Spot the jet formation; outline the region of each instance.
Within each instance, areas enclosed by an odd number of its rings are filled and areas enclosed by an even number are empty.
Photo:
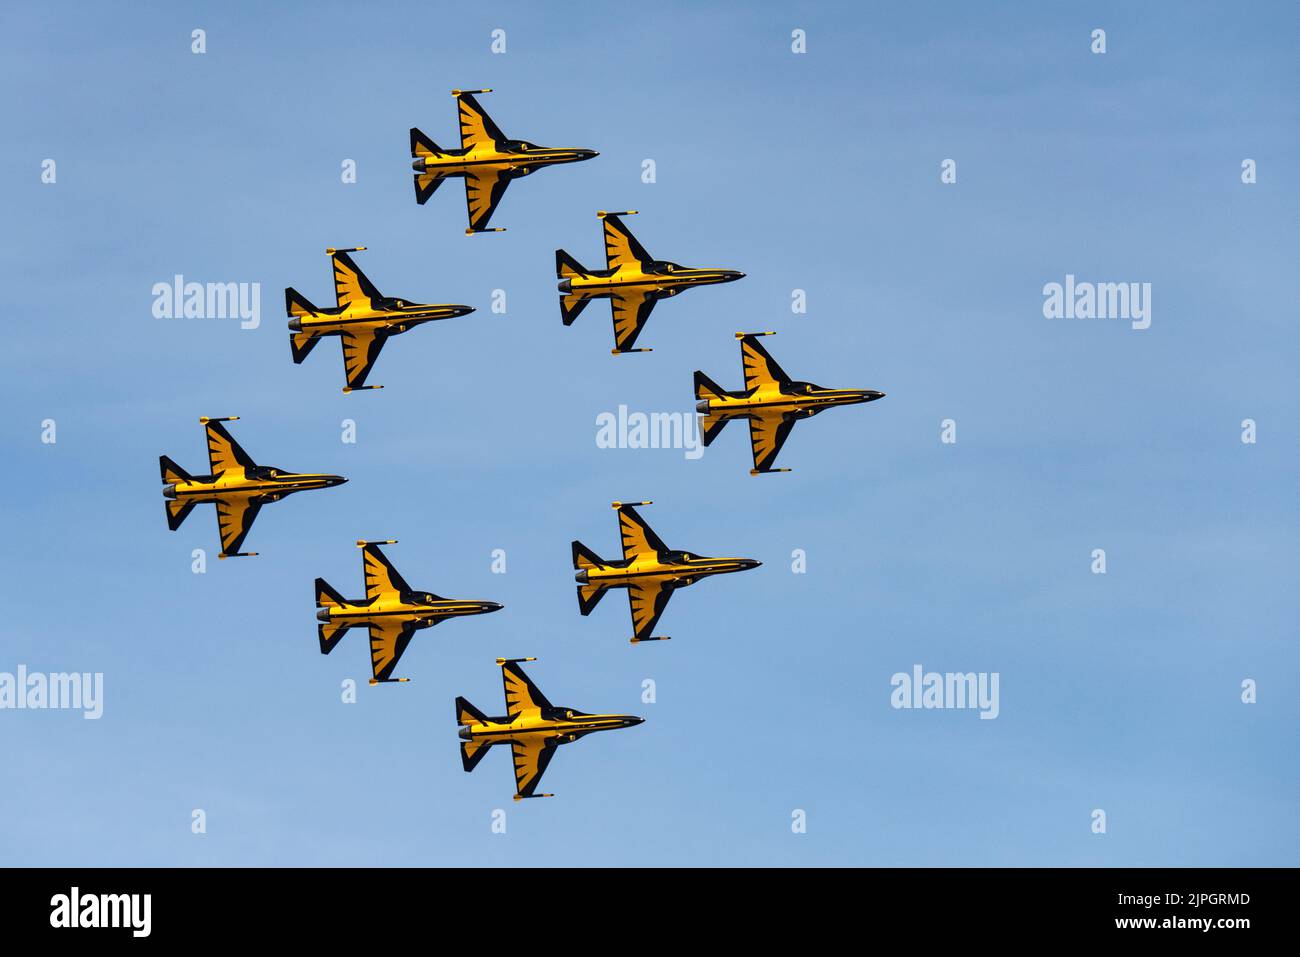
[[[504,606],[494,601],[443,598],[431,592],[412,590],[378,546],[397,543],[393,540],[374,542],[361,540],[356,543],[362,550],[366,598],[355,601],[347,600],[320,577],[315,583],[320,653],[328,655],[351,627],[368,627],[372,673],[369,685],[390,682],[405,682],[410,679],[393,677],[392,673],[416,631],[434,626],[450,618],[488,613],[500,610]]]
[[[205,429],[209,455],[210,475],[191,475],[165,455],[159,456],[168,528],[177,531],[196,504],[211,503],[215,504],[221,547],[219,558],[252,556],[258,553],[239,551],[261,507],[300,491],[337,486],[348,481],[341,476],[319,473],[296,473],[275,467],[257,465],[232,437],[222,423],[237,420],[239,416],[199,418]]]
[[[808,382],[791,380],[757,339],[773,332],[751,333],[738,332],[734,335],[740,340],[744,389],[734,392],[725,391],[701,371],[695,371],[695,391],[698,412],[705,416],[701,424],[703,446],[709,446],[729,421],[738,418],[749,419],[753,466],[749,474],[790,471],[773,467],[777,455],[796,423],[833,407],[874,401],[884,397],[885,393],[867,389],[828,389]]]
[[[619,217],[637,212],[630,210],[622,212],[598,211],[597,215],[603,222],[606,257],[606,269],[589,271],[563,249],[556,250],[556,266],[562,322],[570,326],[593,298],[610,298],[615,344],[612,355],[653,350],[633,347],[656,303],[697,286],[729,282],[744,278],[744,273],[731,269],[712,267],[689,267],[651,257]]]
[[[295,364],[301,364],[323,336],[339,336],[341,340],[346,382],[343,393],[384,387],[364,384],[387,339],[427,322],[463,316],[475,311],[473,307],[456,304],[424,304],[383,296],[350,257],[350,253],[364,251],[366,246],[343,249],[327,248],[326,253],[332,260],[337,305],[333,308],[318,309],[293,288],[285,288],[285,295],[292,356]]]
[[[667,547],[637,512],[635,506],[652,504],[648,502],[628,503],[615,502],[611,505],[618,513],[623,552],[623,560],[605,561],[579,541],[572,541],[572,555],[580,614],[588,616],[609,588],[627,588],[634,633],[631,642],[666,640],[669,636],[652,636],[653,631],[675,589],[689,586],[706,577],[748,570],[760,566],[761,562],[745,558],[713,558]]]
[[[572,743],[593,732],[625,728],[643,723],[643,717],[615,714],[590,714],[565,707],[554,707],[519,666],[536,658],[503,659],[499,657],[496,664],[501,665],[507,715],[489,718],[463,697],[456,697],[455,705],[464,771],[471,772],[494,745],[508,743],[511,748],[516,784],[515,800],[553,796],[536,790],[558,746]]]
[[[489,222],[510,183],[547,166],[586,160],[599,155],[596,151],[582,148],[556,148],[542,147],[525,140],[507,138],[475,98],[476,94],[490,93],[490,89],[468,91],[452,90],[457,100],[462,148],[444,150],[417,128],[410,129],[410,144],[416,201],[423,206],[447,178],[464,177],[468,217],[467,233],[504,231],[504,227],[488,227]]]

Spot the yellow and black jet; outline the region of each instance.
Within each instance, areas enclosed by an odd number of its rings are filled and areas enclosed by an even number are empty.
[[[366,599],[353,602],[344,598],[320,577],[315,582],[319,642],[322,654],[329,654],[350,628],[360,626],[369,628],[372,671],[371,686],[384,682],[405,682],[410,679],[392,677],[393,671],[417,629],[428,628],[450,618],[494,612],[503,607],[500,603],[482,600],[448,599],[410,587],[379,548],[380,544],[395,544],[394,539],[380,542],[357,541],[363,553],[363,575],[366,587]]]
[[[520,667],[520,662],[532,662],[535,658],[507,659],[497,658],[502,670],[507,716],[487,717],[463,697],[457,697],[455,704],[463,765],[466,772],[472,771],[493,745],[510,743],[517,787],[515,800],[554,796],[536,793],[536,789],[557,747],[575,741],[594,732],[630,727],[643,723],[644,719],[636,716],[612,714],[589,714],[569,708],[553,706]]]
[[[196,504],[215,503],[222,549],[219,558],[257,555],[239,551],[261,507],[299,491],[337,486],[348,481],[341,476],[317,473],[295,473],[274,467],[257,465],[230,435],[222,423],[237,420],[237,416],[198,419],[205,426],[211,475],[190,475],[165,455],[160,456],[161,476],[169,529],[177,530]]]
[[[349,253],[364,250],[366,246],[344,249],[327,248],[326,252],[332,259],[337,307],[319,309],[293,288],[286,288],[285,295],[293,362],[301,363],[323,336],[340,336],[347,381],[343,393],[384,387],[364,384],[386,340],[424,323],[467,315],[475,311],[473,307],[456,304],[421,304],[382,295],[353,261]]]
[[[749,418],[753,462],[750,475],[790,471],[772,467],[778,453],[796,423],[832,407],[873,401],[884,397],[885,393],[867,389],[828,389],[808,382],[792,380],[781,368],[758,341],[758,337],[775,334],[771,332],[753,333],[738,332],[734,336],[740,340],[745,389],[734,392],[725,391],[701,371],[695,371],[696,410],[706,416],[701,422],[703,446],[709,446],[726,424],[734,418]]]
[[[606,562],[577,540],[572,542],[572,554],[580,613],[588,616],[609,588],[627,588],[634,632],[631,642],[664,640],[668,637],[651,635],[674,590],[691,585],[708,576],[741,571],[759,567],[762,562],[744,558],[713,558],[668,548],[636,511],[634,505],[650,505],[650,502],[626,503],[615,502],[611,504],[618,512],[624,559]]]
[[[618,217],[637,213],[631,210],[623,212],[598,211],[597,215],[603,222],[607,269],[589,271],[562,249],[555,252],[562,321],[570,326],[593,298],[609,298],[611,302],[615,344],[612,354],[652,351],[634,345],[657,301],[674,296],[692,287],[734,281],[744,277],[743,272],[721,268],[688,267],[651,257]]]
[[[461,140],[461,149],[444,150],[416,127],[409,130],[416,199],[419,204],[425,204],[446,178],[464,177],[469,224],[466,233],[504,231],[503,227],[488,228],[488,224],[509,183],[547,166],[586,160],[599,155],[596,151],[582,148],[547,148],[523,140],[507,139],[476,99],[474,94],[489,93],[490,89],[468,91],[452,90],[458,105]]]

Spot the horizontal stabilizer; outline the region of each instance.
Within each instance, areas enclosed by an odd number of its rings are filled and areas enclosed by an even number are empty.
[[[440,147],[418,128],[410,128],[410,150],[412,157],[436,156],[445,153]]]
[[[192,476],[179,466],[166,455],[160,455],[160,461],[161,481],[165,484],[172,484],[190,481]]]
[[[316,307],[300,293],[291,287],[285,288],[286,313],[291,318],[309,316],[317,312]]]
[[[464,771],[471,772],[488,752],[494,743],[480,739],[462,742],[460,747]]]
[[[722,397],[728,393],[712,380],[703,372],[697,370],[694,374],[695,399],[700,400],[708,400]]]
[[[572,544],[572,557],[574,570],[597,568],[606,564],[602,559],[580,541],[574,540]]]
[[[345,635],[351,626],[347,623],[336,621],[331,621],[318,625],[318,631],[321,653],[328,655]]]
[[[190,513],[196,503],[194,500],[185,501],[173,499],[167,499],[165,503],[169,529],[173,531],[178,529]]]
[[[577,592],[580,614],[586,617],[594,609],[608,590],[608,586],[601,584],[588,583],[578,585]]]
[[[560,279],[580,277],[589,275],[588,271],[573,257],[562,249],[557,249],[556,254],[556,276]]]
[[[461,726],[479,724],[487,722],[487,716],[463,697],[458,696],[455,701],[457,724]]]

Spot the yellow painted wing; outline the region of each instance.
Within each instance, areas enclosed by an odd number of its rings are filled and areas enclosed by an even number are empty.
[[[623,505],[618,508],[619,523],[624,559],[630,559],[640,554],[657,553],[668,550],[666,545],[648,525],[632,505]]]
[[[374,599],[382,596],[403,595],[409,593],[411,589],[377,545],[369,544],[363,547],[363,576],[365,581],[367,598]]]
[[[656,625],[667,605],[673,590],[663,579],[656,580],[642,580],[627,588],[635,639],[645,639],[651,636]]]
[[[754,336],[746,336],[741,339],[742,362],[746,390],[753,390],[764,384],[785,384],[792,381]]]
[[[461,94],[458,98],[458,110],[461,134],[461,143],[463,148],[490,145],[506,139],[503,134],[472,94]]]
[[[230,435],[220,421],[210,421],[205,426],[208,448],[211,474],[215,476],[233,469],[254,467],[255,463]]]
[[[653,259],[617,215],[611,214],[603,218],[607,265],[610,270],[621,266],[644,264]]]
[[[754,466],[755,470],[764,471],[771,468],[781,448],[794,426],[796,419],[781,413],[768,413],[750,416],[750,434]]]
[[[390,619],[369,623],[371,657],[373,677],[377,681],[390,681],[392,672],[408,645],[415,631],[414,622],[407,620]]]
[[[341,337],[347,387],[351,389],[357,389],[363,386],[375,363],[388,335],[380,329],[367,329],[363,330],[344,332]]]
[[[611,298],[615,343],[615,347],[620,351],[627,351],[632,349],[646,322],[655,304],[656,300],[651,294],[634,291],[624,293],[616,293]]]
[[[465,187],[469,225],[472,230],[485,230],[510,181],[504,170],[497,168],[481,168],[468,172],[465,176]]]
[[[549,736],[541,734],[523,735],[511,741],[512,755],[515,773],[517,794],[525,798],[534,796],[537,787],[557,747],[555,736]]]
[[[502,665],[503,683],[508,716],[513,720],[521,714],[528,712],[540,712],[553,708],[551,704],[516,662],[507,662]]]
[[[224,496],[216,500],[215,504],[223,555],[232,555],[237,554],[252,526],[261,506],[258,496],[245,494]]]
[[[355,305],[366,306],[383,297],[346,252],[335,252],[333,256],[334,279],[336,291],[336,300],[339,307],[344,308]]]

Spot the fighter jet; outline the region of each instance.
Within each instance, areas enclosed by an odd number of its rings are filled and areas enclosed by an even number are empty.
[[[615,342],[614,355],[653,350],[633,348],[657,300],[673,297],[694,286],[732,282],[746,275],[732,269],[689,267],[651,257],[618,217],[638,212],[631,210],[622,212],[598,211],[597,216],[603,221],[607,268],[602,270],[588,270],[562,249],[555,252],[562,321],[570,326],[593,298],[610,298]]]
[[[609,588],[627,588],[634,632],[631,642],[665,640],[670,636],[651,636],[652,632],[675,589],[689,586],[708,576],[747,570],[761,566],[761,562],[744,558],[713,558],[701,556],[686,551],[669,549],[639,515],[634,506],[652,504],[648,502],[628,503],[614,502],[611,506],[618,511],[624,558],[620,561],[604,561],[579,541],[572,541],[572,554],[580,613],[587,617]]]
[[[237,420],[238,416],[224,417],[200,417],[199,422],[205,426],[211,475],[191,475],[165,455],[159,456],[168,525],[173,531],[179,528],[195,505],[210,502],[215,504],[222,549],[218,558],[252,556],[258,553],[239,551],[261,507],[299,491],[336,486],[348,481],[341,476],[316,473],[295,473],[274,467],[257,465],[235,441],[221,423]]]
[[[726,392],[701,371],[695,371],[695,392],[698,412],[706,414],[701,424],[703,446],[709,446],[726,424],[734,418],[749,418],[753,463],[750,475],[771,472],[786,472],[790,469],[772,467],[779,451],[797,422],[836,406],[869,402],[885,397],[883,392],[859,389],[829,389],[806,382],[792,380],[781,368],[758,341],[758,337],[775,334],[771,332],[751,333],[736,332],[735,337],[740,340],[745,389],[737,392]]]
[[[471,772],[493,745],[509,743],[512,751],[517,791],[514,800],[554,796],[548,793],[536,794],[536,789],[557,747],[597,731],[625,728],[643,723],[643,718],[629,715],[591,714],[552,705],[523,671],[519,663],[537,660],[531,657],[515,659],[496,658],[497,664],[501,666],[508,714],[500,717],[487,717],[463,697],[457,697],[455,705],[464,771]]]
[[[369,628],[372,670],[371,686],[384,682],[407,682],[408,678],[393,678],[392,672],[417,629],[429,628],[449,618],[499,611],[504,605],[493,601],[446,599],[432,593],[411,589],[381,550],[378,545],[395,544],[395,540],[372,542],[360,540],[355,544],[362,549],[366,599],[348,601],[320,577],[315,582],[319,642],[322,654],[329,654],[350,628],[360,626]]]
[[[426,322],[463,316],[475,311],[473,307],[454,304],[421,304],[382,295],[348,255],[367,247],[354,247],[346,249],[327,248],[326,252],[332,259],[336,297],[336,308],[318,309],[293,288],[286,288],[285,294],[291,350],[295,364],[301,363],[324,335],[341,337],[346,381],[343,393],[366,389],[378,389],[384,386],[364,384],[386,340]]]
[[[475,98],[475,94],[490,93],[490,89],[465,91],[452,90],[458,104],[461,139],[461,149],[444,150],[417,128],[410,129],[410,143],[417,203],[424,205],[446,178],[464,177],[469,224],[466,233],[504,231],[503,227],[488,228],[488,223],[510,182],[547,166],[586,160],[599,155],[596,151],[582,148],[546,148],[524,140],[507,139]]]

